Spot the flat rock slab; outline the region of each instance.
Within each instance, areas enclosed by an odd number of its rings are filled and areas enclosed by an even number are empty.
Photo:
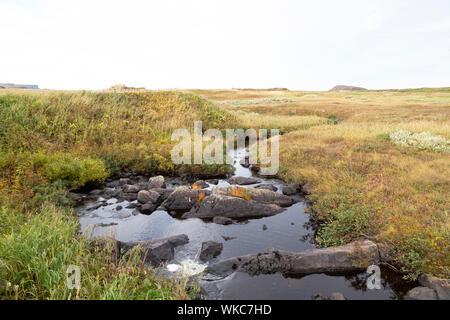
[[[201,261],[208,261],[218,256],[222,252],[223,248],[223,244],[212,241],[202,242],[201,252],[199,257]]]
[[[219,194],[211,194],[203,199],[198,206],[193,207],[190,211],[184,214],[182,218],[213,218],[219,216],[229,218],[243,218],[245,219],[272,216],[283,211],[283,210],[279,205],[262,203],[252,200],[247,200],[237,197],[228,196]]]
[[[263,203],[270,204],[274,204],[282,207],[286,207],[291,206],[294,202],[294,200],[287,196],[268,189],[263,188],[243,187],[217,187],[213,189],[212,193],[217,194],[244,198],[258,202]]]
[[[206,196],[210,194],[210,191],[206,190],[202,190],[192,189],[188,187],[180,187],[174,190],[162,204],[168,211],[173,211],[177,212],[190,210],[197,202],[201,201],[201,195]]]
[[[204,272],[219,276],[227,276],[238,270],[252,275],[280,273],[285,274],[307,274],[329,272],[342,272],[366,269],[369,265],[380,263],[380,259],[377,245],[370,241],[367,240],[354,242],[343,246],[309,250],[300,252],[274,251],[248,255],[226,259],[209,266]]]
[[[226,181],[231,184],[243,185],[247,185],[256,184],[261,182],[261,180],[256,178],[250,177],[235,176],[235,177],[230,178]]]

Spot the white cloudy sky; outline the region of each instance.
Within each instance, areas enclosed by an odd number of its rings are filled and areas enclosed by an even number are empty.
[[[450,86],[450,0],[311,0],[307,1],[185,0],[135,1],[91,0],[0,0],[0,82],[39,84],[43,88],[68,89],[102,89],[116,83],[151,88],[176,88],[287,87],[291,89],[326,90],[336,84],[348,84],[374,88],[396,88],[434,86]]]

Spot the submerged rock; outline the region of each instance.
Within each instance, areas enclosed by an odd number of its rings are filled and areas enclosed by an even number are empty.
[[[163,176],[159,175],[160,176],[151,177],[148,182],[148,189],[159,188],[164,188],[166,187],[165,182],[165,180]]]
[[[190,211],[184,214],[182,218],[189,218],[193,217],[200,218],[213,218],[218,216],[230,218],[254,218],[271,216],[284,211],[279,205],[262,203],[252,200],[247,200],[237,197],[227,196],[219,194],[211,194],[203,199],[198,206],[193,207]]]
[[[300,252],[274,251],[243,256],[226,259],[215,264],[208,266],[205,272],[220,276],[226,276],[238,270],[252,275],[280,273],[285,274],[305,274],[329,272],[342,272],[366,269],[370,264],[378,264],[380,260],[377,245],[370,241],[367,240],[354,242],[343,246],[309,250]]]
[[[226,225],[232,224],[233,222],[233,220],[229,218],[218,216],[217,216],[213,218],[213,222],[217,224]]]
[[[200,256],[199,255],[200,260],[205,262],[210,260],[218,256],[222,252],[223,248],[223,244],[212,241],[206,241],[208,242],[203,242],[202,245]]]
[[[157,206],[157,204],[150,202],[144,204],[137,210],[143,214],[144,214],[148,215],[152,213],[156,210]]]

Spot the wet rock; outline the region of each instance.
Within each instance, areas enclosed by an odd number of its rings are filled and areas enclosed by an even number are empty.
[[[262,227],[263,232],[264,231],[268,229],[267,225],[264,224]]]
[[[111,197],[115,197],[119,195],[121,191],[120,189],[112,188],[105,188],[104,193],[107,196]]]
[[[206,182],[202,180],[199,180],[195,182],[192,187],[197,189],[201,189],[208,188],[209,186]]]
[[[249,156],[246,156],[242,159],[241,159],[239,163],[241,163],[239,164],[245,168],[249,168],[250,166],[249,160]]]
[[[346,300],[345,296],[341,293],[339,292],[335,292],[331,294],[328,299],[331,300]]]
[[[208,242],[203,242],[202,245],[200,256],[199,255],[200,260],[205,262],[211,260],[216,257],[222,252],[223,248],[223,244],[212,241],[206,241]]]
[[[439,299],[440,300],[450,300],[450,280],[448,279],[441,279],[433,276],[425,275],[421,275],[418,280],[421,285],[425,287],[435,290]]]
[[[313,187],[311,183],[309,182],[305,184],[304,184],[301,189],[302,192],[307,195],[311,194]]]
[[[282,188],[282,193],[285,195],[293,195],[299,192],[300,190],[300,185],[297,183],[292,183],[287,185]]]
[[[95,227],[107,227],[111,226],[118,225],[118,223],[112,222],[110,223],[99,223],[95,224]]]
[[[166,208],[169,211],[181,212],[190,210],[198,201],[200,201],[201,195],[206,196],[211,192],[207,190],[203,190],[191,189],[187,187],[180,187],[174,190],[162,204],[162,206]]]
[[[132,183],[130,179],[128,178],[123,178],[119,179],[119,185],[122,186],[127,185]]]
[[[154,191],[158,193],[159,193],[160,197],[159,196],[158,202],[162,202],[166,200],[174,190],[175,189],[158,188],[154,188],[149,190],[150,191]]]
[[[211,184],[216,185],[217,185],[219,181],[218,179],[210,179],[208,180],[205,181]]]
[[[87,208],[86,207],[86,211],[93,211],[98,209],[104,205],[102,203],[98,203],[94,205]]]
[[[202,218],[213,218],[217,216],[232,218],[254,218],[271,216],[283,211],[283,209],[277,205],[273,204],[266,204],[251,200],[247,200],[237,197],[228,196],[217,194],[211,194],[203,199],[199,205],[193,208],[188,212],[183,215],[183,218],[189,218],[193,217]]]
[[[96,189],[91,191],[90,190],[89,195],[96,196],[100,195],[104,192],[102,191],[104,190]]]
[[[237,238],[238,237],[226,236],[222,236],[222,238],[226,241],[232,240]]]
[[[115,210],[118,211],[122,210],[124,208],[120,205],[119,205],[117,206],[116,206]]]
[[[293,204],[294,200],[289,197],[273,191],[265,189],[248,187],[239,187],[233,186],[231,187],[216,187],[213,191],[213,193],[223,195],[239,197],[251,200],[262,203],[269,204],[275,204],[282,207],[287,207]]]
[[[132,211],[132,215],[135,216],[139,215],[140,213],[140,211],[135,209],[135,210]]]
[[[213,218],[213,222],[217,224],[226,225],[232,224],[233,222],[233,220],[229,218],[218,216],[217,216]]]
[[[111,218],[116,219],[125,219],[131,216],[131,213],[130,212],[126,212],[120,211],[116,213],[111,216]]]
[[[108,181],[105,185],[107,186],[105,187],[112,188],[118,188],[116,187],[120,186],[120,182],[119,180],[115,180],[113,181]]]
[[[270,190],[275,192],[279,189],[278,188],[270,184],[261,184],[261,185],[254,187],[257,189],[263,189]]]
[[[147,241],[133,242],[122,242],[118,241],[118,246],[119,246],[121,255],[122,255],[133,248],[139,246],[142,259],[144,259],[144,262],[148,263],[155,267],[157,267],[164,263],[169,261],[174,258],[174,248],[185,244],[189,242],[188,236],[184,234],[162,239],[155,239]]]
[[[149,189],[158,188],[166,188],[165,181],[164,177],[160,175],[160,176],[151,177],[148,182],[148,187]]]
[[[126,208],[129,209],[134,209],[140,207],[140,204],[136,203],[131,203],[127,205]]]
[[[366,240],[351,243],[343,246],[309,250],[300,252],[274,251],[243,256],[226,259],[212,265],[208,266],[205,272],[220,276],[226,276],[237,270],[245,272],[251,275],[280,273],[285,274],[305,274],[329,272],[342,272],[360,270],[365,270],[370,264],[377,264],[380,262],[378,249],[375,243]]]
[[[437,300],[438,298],[436,292],[432,289],[425,287],[416,287],[407,292],[407,293],[405,297],[406,300]]]
[[[137,197],[137,201],[142,204],[144,204],[150,202],[155,204],[157,203],[160,196],[159,192],[153,191],[142,190],[138,192]]]
[[[235,177],[233,177],[227,180],[227,182],[231,184],[246,185],[254,184],[262,182],[260,181],[262,180],[255,178],[251,177],[247,177],[237,176]]]
[[[126,184],[123,188],[123,192],[128,193],[138,193],[140,190],[141,189],[140,186],[136,185]]]
[[[150,202],[143,204],[138,210],[143,214],[144,214],[148,215],[152,213],[156,210],[157,206],[157,205],[151,202]]]

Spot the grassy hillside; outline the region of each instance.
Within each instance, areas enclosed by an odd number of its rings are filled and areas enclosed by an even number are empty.
[[[132,259],[118,264],[111,260],[111,252],[105,251],[92,253],[86,239],[74,239],[78,226],[78,220],[66,195],[68,188],[81,186],[88,182],[99,181],[125,168],[142,172],[161,171],[169,174],[189,171],[216,174],[224,173],[229,169],[224,166],[175,167],[170,160],[170,151],[173,144],[170,140],[172,130],[176,128],[192,128],[194,120],[202,120],[205,128],[223,126],[229,116],[196,95],[171,92],[110,93],[0,90],[0,296],[4,298],[60,299],[75,298],[104,299],[126,299],[139,298],[164,299],[188,297],[182,284],[168,283],[154,279],[152,272]],[[83,285],[79,292],[71,291],[66,288],[66,269],[71,263],[82,267]]]
[[[344,244],[360,237],[364,237],[391,244],[393,249],[390,254],[398,265],[413,277],[422,272],[450,278],[450,220],[449,216],[450,198],[450,98],[448,88],[436,89],[425,89],[351,92],[318,92],[239,90],[197,90],[191,91],[207,98],[237,115],[241,124],[248,126],[262,122],[268,127],[277,127],[288,133],[280,141],[280,176],[288,181],[311,182],[313,186],[311,197],[314,211],[322,222],[322,228],[316,240],[326,246]]]

